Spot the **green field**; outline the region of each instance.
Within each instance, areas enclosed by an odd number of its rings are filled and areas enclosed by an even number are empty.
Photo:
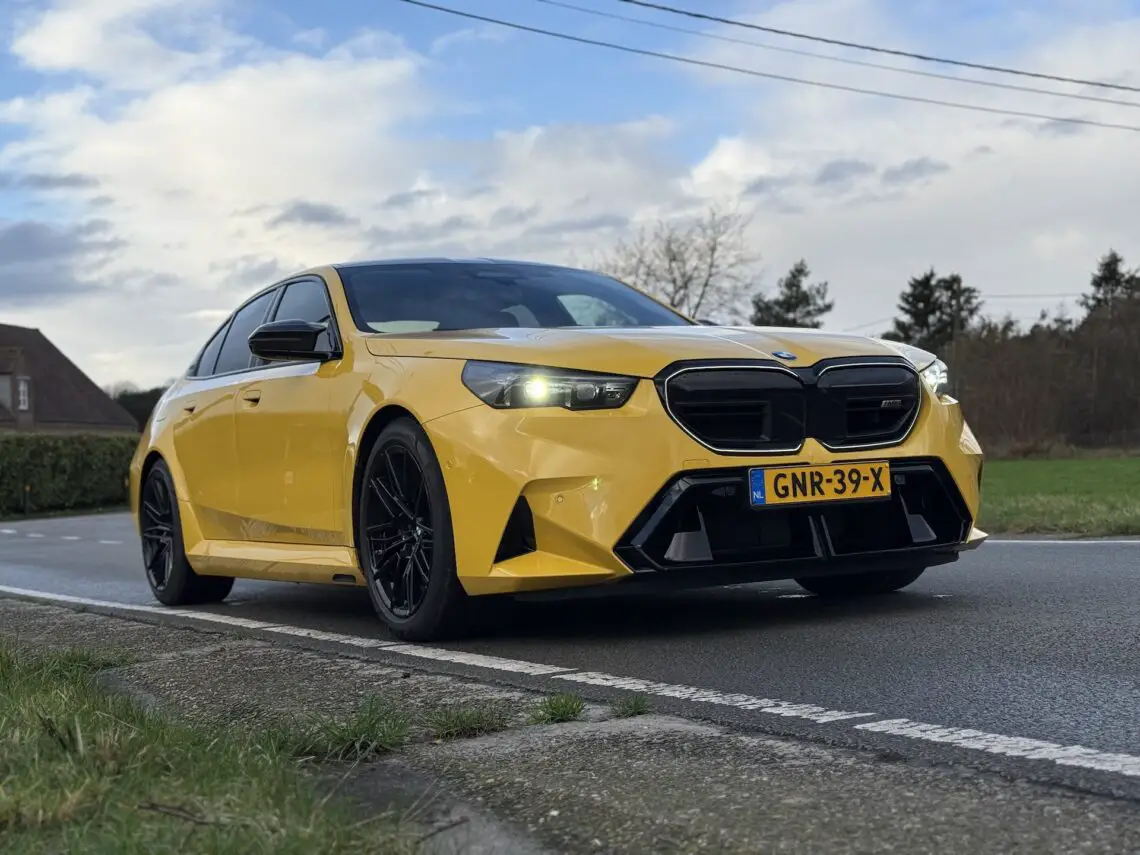
[[[1030,533],[1091,536],[1140,535],[1140,457],[1077,458],[1066,459],[988,460],[985,465],[979,526],[990,533]]]
[[[156,852],[204,853],[234,855],[333,853],[343,855],[408,855],[416,849],[393,818],[382,816],[365,820],[319,794],[296,757],[301,742],[316,744],[311,734],[222,732],[186,725],[140,709],[124,697],[106,693],[95,684],[95,674],[109,661],[83,654],[51,654],[34,660],[0,644],[0,833],[0,849],[7,855],[80,851],[94,855],[149,855]]]

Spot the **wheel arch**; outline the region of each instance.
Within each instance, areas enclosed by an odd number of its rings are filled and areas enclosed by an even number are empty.
[[[158,449],[153,448],[148,451],[143,460],[139,469],[138,488],[138,493],[136,505],[136,516],[141,518],[142,508],[142,493],[148,477],[150,473],[156,464],[161,461],[169,468],[164,456]]]

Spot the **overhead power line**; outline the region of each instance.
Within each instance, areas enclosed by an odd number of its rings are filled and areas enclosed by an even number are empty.
[[[643,0],[617,0],[628,4],[696,19],[822,43],[936,63],[1006,74],[1122,91],[1140,92],[1140,87],[1112,83],[1105,81],[1090,80],[946,58],[846,41],[730,19]]]
[[[1140,102],[1046,89],[988,80],[983,80],[865,61],[779,46],[684,27],[680,27],[630,16],[607,12],[557,0],[534,0],[539,3],[594,16],[717,41],[848,65],[969,85],[1135,108],[1140,108]]]
[[[921,103],[990,114],[1119,130],[1140,133],[1140,126],[1112,123],[1074,117],[1062,117],[1025,111],[1020,111],[850,86],[783,75],[655,51],[599,40],[592,39],[467,12],[418,0],[398,0],[404,3],[471,20],[475,20],[571,42],[605,48],[630,54],[668,60],[692,66],[732,72],[754,77],[794,83],[839,91],[868,95],[915,103]]]

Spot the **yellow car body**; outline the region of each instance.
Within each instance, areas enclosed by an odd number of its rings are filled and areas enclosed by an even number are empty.
[[[284,287],[299,281],[322,286],[328,302],[329,353],[318,359],[256,359],[237,369],[197,377],[194,366],[163,395],[145,429],[129,471],[132,510],[144,538],[177,551],[192,576],[370,586],[359,528],[365,460],[387,426],[400,419],[422,432],[440,468],[450,522],[447,571],[459,587],[451,598],[520,593],[650,578],[698,585],[769,579],[827,577],[901,566],[921,569],[953,560],[986,537],[976,527],[983,456],[957,401],[927,381],[911,351],[867,337],[810,330],[709,326],[681,318],[667,326],[494,327],[437,331],[376,331],[356,318],[342,277],[353,268],[382,273],[386,263],[316,267],[269,287],[242,304],[271,307]],[[805,428],[782,444],[716,440],[720,385],[756,382],[727,402],[752,414],[777,412],[806,424],[816,398],[801,407],[804,390],[819,384],[816,367],[887,371],[896,382],[916,377],[914,411],[885,442],[827,442]],[[626,401],[613,409],[573,409],[562,406],[493,407],[474,393],[463,372],[471,363],[561,369],[634,378]],[[812,466],[852,474],[867,462],[884,465],[891,497],[843,499],[832,485],[828,500],[751,506],[752,470]],[[150,524],[143,484],[159,461],[167,471],[177,513],[166,525]],[[653,527],[674,512],[692,517],[706,544],[681,560],[666,557],[684,525],[673,519],[670,531]],[[440,618],[410,627],[380,610],[398,636],[433,639],[447,631]],[[880,411],[865,416],[847,397],[844,424],[886,424]],[[196,601],[223,597],[230,589],[222,582]],[[771,524],[770,543],[750,534]],[[763,403],[767,382],[780,404]],[[171,602],[194,602],[195,596],[169,594]],[[828,430],[838,430],[833,399]],[[712,531],[726,545],[716,557]],[[840,380],[828,395],[849,394]],[[565,394],[597,394],[582,385]],[[447,526],[434,510],[437,534]],[[903,406],[886,398],[879,409]]]

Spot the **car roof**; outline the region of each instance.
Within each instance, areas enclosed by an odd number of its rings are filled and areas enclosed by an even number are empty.
[[[330,265],[337,269],[349,269],[362,267],[413,264],[507,264],[558,267],[565,266],[550,263],[489,257],[406,257],[398,258],[367,260],[339,263]]]

